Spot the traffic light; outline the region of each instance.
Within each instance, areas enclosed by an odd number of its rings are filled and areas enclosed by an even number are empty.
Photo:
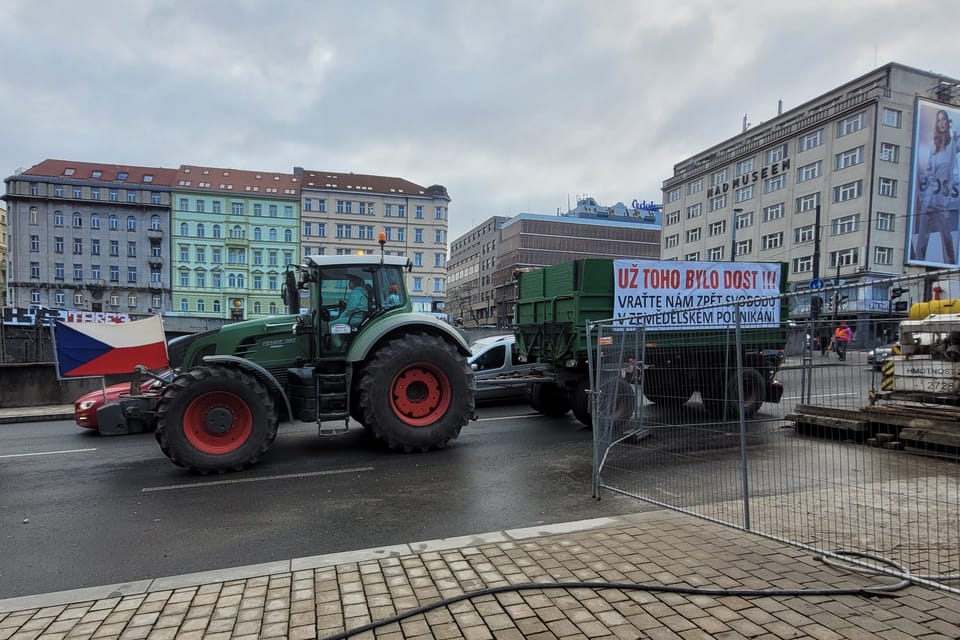
[[[892,287],[890,290],[890,299],[893,300],[898,298],[902,296],[906,292],[904,288],[900,287]]]

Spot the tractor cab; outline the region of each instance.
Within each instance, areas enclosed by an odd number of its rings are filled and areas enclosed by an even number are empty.
[[[292,268],[288,273],[284,291],[284,298],[291,312],[302,313],[302,325],[317,335],[317,354],[320,358],[343,355],[361,329],[380,316],[397,310],[410,311],[410,303],[404,284],[404,270],[409,268],[409,258],[398,256],[348,255],[344,256],[306,256],[306,265],[295,268],[299,273],[299,278]],[[310,302],[304,305],[301,299],[301,290],[306,290]]]

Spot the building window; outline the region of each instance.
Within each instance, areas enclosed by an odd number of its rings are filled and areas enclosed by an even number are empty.
[[[37,289],[32,289],[31,292],[31,302],[34,303],[40,303],[41,300],[40,295],[40,291]]]
[[[665,248],[676,248],[679,244],[679,234],[673,234],[665,238]]]
[[[56,280],[65,280],[65,267],[64,263],[55,263],[54,276]]]
[[[73,298],[73,303],[75,307],[81,307],[84,303],[83,292],[75,292]]]
[[[879,177],[878,186],[878,194],[882,196],[891,197],[897,197],[897,180],[890,178]]]
[[[268,213],[269,217],[273,218],[277,218],[278,216],[278,206],[275,204],[270,204],[268,207]]]
[[[98,264],[92,264],[91,267],[91,278],[95,280],[100,280],[102,276],[101,271],[101,266]]]
[[[243,215],[244,211],[243,202],[231,202],[231,215]]]
[[[851,134],[864,128],[866,121],[866,113],[865,111],[837,122],[837,138]]]
[[[196,229],[196,237],[201,238],[205,237],[205,225],[202,223],[198,223]]]
[[[91,229],[100,230],[100,219],[98,214],[95,213],[91,215],[90,225]]]
[[[709,225],[708,230],[709,236],[714,236],[721,235],[725,233],[726,221],[724,220],[714,222]]]
[[[862,195],[862,180],[858,180],[856,181],[835,187],[834,186],[833,195],[833,201],[836,203],[847,201],[858,198]]]
[[[63,290],[57,290],[55,293],[55,304],[59,307],[65,306],[65,294]]]
[[[128,306],[132,308],[133,308],[137,307],[138,301],[138,297],[134,294],[129,294],[128,297]]]
[[[212,228],[212,237],[216,239],[221,238],[222,236],[221,226],[219,224],[215,224]]]
[[[667,202],[672,202],[679,201],[681,196],[680,187],[669,190],[667,194]]]
[[[762,236],[761,241],[761,250],[769,250],[782,247],[783,241],[783,232],[778,232]]]
[[[792,262],[792,269],[793,273],[798,273],[811,272],[813,267],[813,260],[812,256],[804,256],[802,257],[794,258]]]
[[[83,243],[82,239],[78,238],[74,238],[73,243],[73,255],[83,255]]]
[[[767,165],[777,163],[783,160],[787,155],[787,144],[785,143],[766,151]]]
[[[814,210],[820,204],[820,192],[815,192],[817,193],[810,194],[797,198],[795,202],[795,211],[798,213]]]
[[[83,219],[81,214],[76,211],[73,215],[73,227],[78,229],[82,227],[82,223]]]
[[[894,252],[892,247],[886,247],[876,246],[875,248],[874,263],[878,265],[893,265],[893,256]]]
[[[204,212],[205,210],[205,201],[201,199],[196,199],[195,204],[196,212]]]
[[[811,224],[805,226],[794,228],[794,243],[812,242],[815,238],[815,225]]]
[[[55,237],[55,254],[64,254],[64,237]],[[95,244],[99,250],[99,240],[94,240]],[[36,250],[39,251],[39,246]]]
[[[109,268],[110,282],[119,282],[119,266],[115,265],[111,265]]]
[[[151,200],[152,204],[156,205],[160,205],[161,203],[161,197],[160,193],[155,192],[151,192]]]
[[[690,183],[688,186],[688,196],[702,191],[703,187],[703,179],[702,178]]]
[[[735,254],[736,256],[749,255],[752,251],[752,239],[736,241]]]
[[[723,194],[710,199],[710,211],[715,211],[720,210],[726,207],[727,201],[726,194]]]
[[[665,221],[665,223],[667,226],[679,223],[680,219],[680,211],[676,210],[667,214]]]
[[[696,204],[687,207],[686,212],[686,218],[689,219],[695,218],[700,216],[702,212],[701,209],[701,203]]]
[[[40,248],[39,235],[30,235],[30,247],[31,252],[39,252]]]
[[[783,202],[763,208],[762,222],[766,223],[775,220],[782,219],[784,216],[784,206]]]
[[[851,166],[857,165],[863,163],[864,153],[864,146],[855,148],[836,154],[835,159],[835,170],[841,170]]]
[[[117,257],[119,256],[119,240],[110,240],[110,256]]]
[[[413,262],[415,267],[423,267],[423,252],[414,252],[414,258]]]
[[[900,128],[902,119],[902,112],[898,110],[887,108],[883,108],[883,125],[891,127]]]
[[[755,158],[749,158],[741,161],[736,164],[736,175],[741,176],[749,173],[753,171],[755,166]]]
[[[754,194],[754,185],[751,185],[740,188],[736,190],[735,195],[735,202],[740,203],[753,198]]]
[[[423,291],[422,281],[422,277],[413,277],[413,291]]]
[[[137,228],[137,219],[133,216],[128,216],[127,223],[127,231],[135,232]]]
[[[685,254],[683,259],[687,261],[699,261],[700,257],[700,252],[691,252],[686,254]]]
[[[743,213],[737,215],[735,220],[737,229],[741,229],[751,227],[753,224],[753,219],[754,215],[752,211]]]
[[[713,261],[719,261],[723,259],[723,247],[714,247],[709,249],[707,255],[707,259]]]
[[[876,217],[876,229],[882,231],[894,231],[895,227],[895,214],[887,212],[877,212]]]
[[[797,183],[803,182],[820,177],[822,174],[822,161],[818,161],[799,167],[797,174]]]
[[[73,195],[75,199],[80,199],[82,196],[82,191],[81,187],[77,186],[76,186],[74,187],[73,188]]]
[[[823,130],[822,128],[804,135],[799,139],[799,152],[807,151],[823,144]]]
[[[286,205],[285,204],[284,209],[285,218],[291,219],[294,217],[293,212],[293,206],[291,205]]]
[[[137,251],[136,252],[137,246],[137,242],[128,242],[128,250],[127,257],[136,257]]]
[[[137,194],[135,191],[129,190],[126,193],[128,203],[136,203],[137,201]]]
[[[119,230],[119,220],[118,216],[114,215],[110,215],[108,223],[110,230]]]
[[[685,242],[689,243],[699,241],[701,237],[701,227],[696,228],[687,230],[685,236]]]
[[[197,306],[197,312],[204,312],[205,310],[205,303],[204,299],[200,298],[202,299],[198,299],[196,304]]]
[[[206,287],[205,274],[206,276],[205,270],[198,270],[195,275],[196,285],[198,288],[202,288]]]
[[[719,186],[727,181],[727,170],[723,169],[712,174],[711,177],[711,186]]]
[[[253,213],[254,217],[262,217],[262,205],[260,204],[254,204],[253,207]]]
[[[855,265],[859,263],[859,248],[853,248],[845,250],[830,252],[829,256],[830,266],[832,268]]]
[[[62,211],[54,211],[54,222],[55,226],[64,226],[64,215]],[[30,212],[30,224],[38,224],[38,212],[36,207],[31,207]]]
[[[779,175],[767,179],[764,184],[764,193],[770,193],[784,188],[785,184],[785,174],[779,174]]]
[[[423,219],[423,206],[421,205],[416,205],[415,208],[415,219]]]
[[[128,273],[127,282],[133,284],[137,282],[137,267],[128,267]]]
[[[859,231],[860,227],[860,214],[852,214],[834,219],[831,225],[831,236],[842,235]]]
[[[180,245],[179,248],[180,262],[187,262],[189,259],[189,245]]]
[[[83,278],[83,268],[82,264],[73,264],[73,279],[76,281],[81,281]]]

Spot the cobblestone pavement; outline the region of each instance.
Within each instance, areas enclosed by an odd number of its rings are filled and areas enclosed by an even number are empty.
[[[409,639],[698,638],[935,639],[960,638],[960,596],[916,585],[887,595],[777,595],[778,590],[860,589],[896,582],[891,578],[855,574],[827,564],[804,550],[676,512],[656,511],[620,517],[410,544],[89,589],[0,600],[0,640],[57,639],[187,639],[324,638],[443,599],[486,588],[529,583],[600,581],[696,588],[770,590],[770,596],[680,594],[606,588],[527,589],[480,596],[435,609],[353,636],[358,638]]]

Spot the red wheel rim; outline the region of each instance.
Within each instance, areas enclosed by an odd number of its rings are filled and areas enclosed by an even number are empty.
[[[395,415],[405,424],[416,427],[428,426],[441,418],[448,410],[452,401],[450,380],[440,369],[430,363],[414,363],[401,370],[391,383],[390,396],[391,407]]]
[[[184,434],[191,445],[201,452],[207,454],[222,454],[234,451],[246,442],[252,431],[253,419],[251,410],[243,399],[232,393],[221,391],[215,391],[200,395],[189,404],[183,416]]]

